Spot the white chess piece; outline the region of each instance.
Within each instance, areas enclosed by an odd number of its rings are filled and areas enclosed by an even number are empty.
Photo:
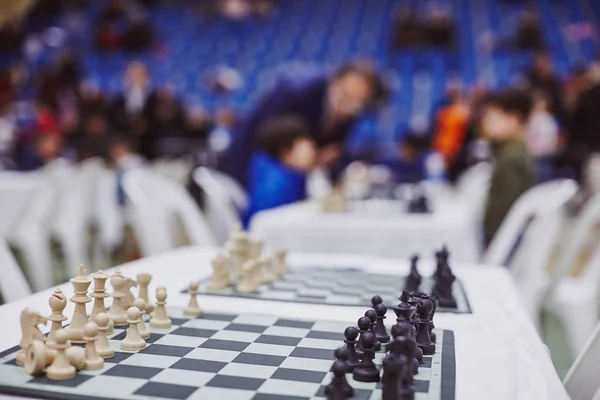
[[[263,242],[261,241],[250,241],[248,242],[247,259],[259,258],[261,255],[263,247]]]
[[[289,272],[289,267],[286,260],[287,254],[287,249],[283,248],[279,249],[275,252],[275,262],[276,266],[275,271],[276,269],[277,274],[281,275]]]
[[[25,308],[20,315],[20,324],[22,333],[22,337],[20,343],[21,350],[17,354],[16,361],[17,365],[23,366],[25,362],[26,352],[27,348],[34,340],[38,340],[44,342],[45,338],[38,326],[40,324],[47,324],[47,318],[43,316],[36,310],[32,308]]]
[[[261,281],[261,283],[267,284],[273,282],[277,279],[277,275],[274,270],[275,266],[272,259],[260,259]]]
[[[211,279],[207,286],[207,291],[219,291],[226,288],[232,284],[229,274],[229,261],[226,256],[222,254],[218,254],[211,262],[213,270],[213,275],[212,273]]]
[[[113,292],[110,294],[113,298],[113,302],[111,307],[107,314],[114,324],[114,326],[123,326],[127,325],[127,318],[126,311],[123,307],[122,303],[122,299],[126,296],[125,289],[126,291],[126,280],[124,276],[117,270],[110,279],[110,282],[113,288]]]
[[[49,299],[49,305],[52,310],[52,314],[47,318],[52,322],[50,330],[46,339],[46,343],[50,344],[54,342],[54,335],[56,331],[63,328],[62,322],[68,319],[63,312],[67,304],[67,298],[62,292],[60,288],[56,288],[52,294]]]
[[[141,316],[141,311],[137,307],[133,306],[127,310],[127,314],[129,325],[127,331],[126,336],[121,342],[121,349],[130,351],[141,350],[146,347],[146,342],[141,338],[140,333],[138,328],[139,320]]]
[[[84,340],[86,341],[85,352],[85,370],[96,370],[104,368],[104,359],[100,357],[97,351],[96,343],[98,335],[98,325],[94,322],[88,322],[84,327]]]
[[[103,358],[111,358],[115,356],[115,351],[110,344],[106,335],[106,331],[108,328],[109,322],[110,320],[106,313],[101,313],[96,315],[95,321],[98,327],[98,333],[96,343],[95,341],[97,351],[99,356]]]
[[[48,379],[57,380],[65,380],[74,378],[76,374],[76,370],[75,366],[71,364],[65,353],[65,350],[70,347],[69,340],[70,335],[65,329],[61,329],[55,332],[55,342],[53,346],[56,351],[56,354],[51,365],[46,368],[46,375]]]
[[[88,321],[88,317],[86,308],[86,304],[92,301],[90,297],[87,296],[87,291],[92,281],[89,277],[85,275],[85,269],[81,264],[77,272],[77,276],[71,279],[70,281],[74,289],[74,295],[70,299],[75,305],[74,313],[69,326],[65,328],[69,335],[71,343],[85,343],[83,336],[83,327]]]
[[[146,302],[141,298],[139,298],[134,300],[133,305],[134,306],[138,308],[142,313],[138,327],[139,332],[142,339],[149,339],[151,335],[151,333],[148,329],[145,322],[144,323],[144,318],[143,313],[145,312],[146,308]]]
[[[136,277],[139,288],[138,298],[140,298],[144,300],[146,304],[150,303],[148,292],[148,288],[152,278],[152,275],[148,273],[139,273]]]
[[[126,277],[125,280],[125,297],[123,297],[121,302],[124,309],[127,310],[133,305],[133,301],[135,300],[135,297],[131,290],[133,288],[137,286],[137,282],[134,280],[130,278]]]
[[[150,320],[150,325],[152,328],[163,329],[168,329],[172,327],[172,322],[168,316],[165,305],[166,305],[167,292],[164,287],[158,287],[156,291],[156,308],[154,312],[154,316]]]
[[[45,345],[41,340],[35,340],[27,347],[24,367],[27,373],[34,375],[41,374],[54,360],[57,352],[53,344]],[[68,346],[65,350],[65,354],[70,363],[78,370],[84,369],[85,365],[85,350],[81,347],[70,346],[70,342],[66,341]]]
[[[240,282],[236,285],[236,291],[240,293],[246,294],[254,292],[260,284],[260,271],[258,270],[260,266],[260,260],[256,259],[251,259],[244,263]]]
[[[106,291],[105,286],[109,276],[101,270],[91,275],[94,283],[94,287],[92,293],[91,291],[90,296],[94,298],[93,306],[88,321],[92,322],[95,321],[95,317],[100,313],[106,313],[106,307],[104,301],[105,298],[110,296]],[[107,334],[109,334],[113,332],[114,323],[110,320],[109,324]]]
[[[240,224],[237,224],[231,232],[227,246],[230,255],[229,260],[234,273],[239,277],[242,273],[242,268],[244,263],[248,258],[248,236],[243,230]]]
[[[184,315],[197,317],[202,315],[203,311],[199,305],[197,299],[199,285],[198,281],[192,281],[189,285],[190,300],[187,307],[184,310]]]

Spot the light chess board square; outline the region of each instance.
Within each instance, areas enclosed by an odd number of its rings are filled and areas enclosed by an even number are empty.
[[[66,400],[135,400],[155,398],[191,400],[197,399],[258,400],[325,400],[325,387],[330,381],[334,349],[343,346],[343,333],[347,324],[331,322],[286,319],[263,315],[206,314],[198,318],[184,317],[180,309],[169,309],[170,315],[174,315],[172,328],[154,334],[158,339],[150,341],[145,349],[138,352],[121,351],[119,337],[123,336],[123,330],[116,330],[109,338],[116,352],[114,357],[105,361],[105,368],[97,371],[80,371],[73,380],[53,381],[44,376],[31,376],[14,362],[18,346],[0,353],[0,392],[31,397]],[[436,354],[425,357],[414,382],[416,400],[455,400],[455,370],[454,339],[452,331],[437,330]],[[349,373],[347,379],[355,391],[354,399],[381,400],[381,383],[355,382]],[[386,349],[375,354],[374,362],[380,366]]]
[[[306,303],[342,306],[371,306],[371,297],[375,294],[380,295],[386,305],[396,304],[405,284],[405,276],[371,273],[357,268],[327,268],[316,267],[292,270],[271,283],[260,285],[255,292],[247,294],[236,292],[234,285],[219,291],[207,291],[208,278],[200,282],[199,293],[215,296],[240,297],[287,302]],[[435,313],[456,313],[463,314],[472,312],[465,292],[460,280],[456,279],[453,284],[453,295],[458,305],[454,308],[438,306]],[[433,278],[424,276],[419,291],[426,293],[431,293],[434,283]],[[183,289],[181,293],[187,293],[189,289]]]

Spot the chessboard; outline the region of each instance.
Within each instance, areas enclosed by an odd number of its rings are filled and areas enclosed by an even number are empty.
[[[210,279],[200,281],[198,292],[202,294],[235,297],[240,297],[288,302],[309,303],[342,306],[363,306],[370,307],[372,294],[377,294],[382,297],[384,304],[395,304],[405,285],[405,277],[397,275],[372,273],[356,268],[337,268],[314,267],[310,268],[298,268],[282,275],[274,282],[260,285],[255,292],[246,294],[237,292],[233,285],[219,291],[209,291],[207,287]],[[457,279],[453,283],[452,291],[457,304],[456,308],[438,306],[436,313],[472,313],[471,308],[461,282]],[[431,293],[434,282],[432,277],[424,277],[419,290],[425,293]],[[182,293],[187,293],[189,289],[184,289]]]
[[[0,353],[0,393],[60,400],[139,399],[157,398],[176,399],[278,400],[325,399],[324,388],[330,382],[334,350],[342,346],[347,323],[285,319],[269,315],[247,314],[218,314],[206,313],[200,317],[185,317],[182,309],[169,308],[169,314],[173,323],[171,329],[163,330],[150,328],[151,336],[145,349],[137,352],[121,351],[119,343],[125,336],[125,330],[116,328],[108,341],[116,351],[115,357],[105,360],[104,368],[96,371],[79,371],[73,380],[51,380],[43,376],[32,376],[15,363],[18,346]],[[414,380],[415,400],[453,400],[455,396],[455,352],[453,332],[436,329],[437,339],[436,354],[425,357]],[[351,373],[346,375],[355,392],[353,400],[381,400],[381,383],[365,383],[354,381]],[[380,366],[385,353],[381,351],[375,354],[375,363]]]

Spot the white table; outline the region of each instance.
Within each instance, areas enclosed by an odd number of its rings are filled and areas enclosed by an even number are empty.
[[[552,365],[546,348],[540,340],[526,314],[519,306],[518,296],[511,277],[503,268],[471,265],[454,265],[455,274],[461,279],[473,310],[473,314],[435,314],[436,327],[453,330],[455,334],[457,378],[456,387],[456,399],[471,399],[501,400],[510,399],[569,399]],[[207,277],[211,272],[210,261],[216,250],[189,247],[122,265],[120,269],[127,276],[133,277],[140,272],[150,272],[153,276],[150,294],[158,284],[167,287],[169,305],[182,307],[188,304],[188,296],[179,292],[193,279]],[[201,295],[200,305],[207,311],[226,311],[267,313],[293,318],[309,318],[343,321],[352,324],[364,313],[364,307],[342,307],[292,303],[281,303],[268,301]],[[375,272],[406,274],[408,266],[406,261],[370,257],[325,255],[292,255],[288,258],[292,267],[315,266],[346,267],[355,265]],[[49,314],[48,299],[53,289],[49,289],[26,298],[0,307],[0,320],[5,325],[0,336],[0,351],[18,344],[20,338],[19,315],[24,307],[32,307]],[[433,270],[433,264],[425,260],[421,264],[422,274],[430,274]],[[67,296],[72,295],[72,286],[68,283],[60,286]],[[69,316],[73,313],[73,306],[70,301],[64,313]]]
[[[475,213],[469,205],[453,196],[445,196],[433,202],[433,212],[429,214],[410,214],[404,211],[405,204],[400,201],[382,201],[378,204],[368,204],[357,210],[340,213],[323,213],[319,202],[302,202],[269,210],[256,214],[251,222],[250,231],[252,235],[275,247],[285,246],[294,251],[307,253],[370,254],[388,257],[407,258],[418,252],[422,257],[430,257],[445,243],[451,251],[453,261],[474,262],[480,258],[479,226],[475,217]]]

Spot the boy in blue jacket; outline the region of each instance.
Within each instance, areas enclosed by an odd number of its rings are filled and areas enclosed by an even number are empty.
[[[316,156],[315,144],[304,121],[297,117],[289,115],[274,118],[265,122],[259,130],[257,149],[251,157],[247,172],[247,179],[250,205],[244,220],[246,227],[252,216],[257,212],[302,200],[306,197],[305,188],[307,174],[314,165]]]

